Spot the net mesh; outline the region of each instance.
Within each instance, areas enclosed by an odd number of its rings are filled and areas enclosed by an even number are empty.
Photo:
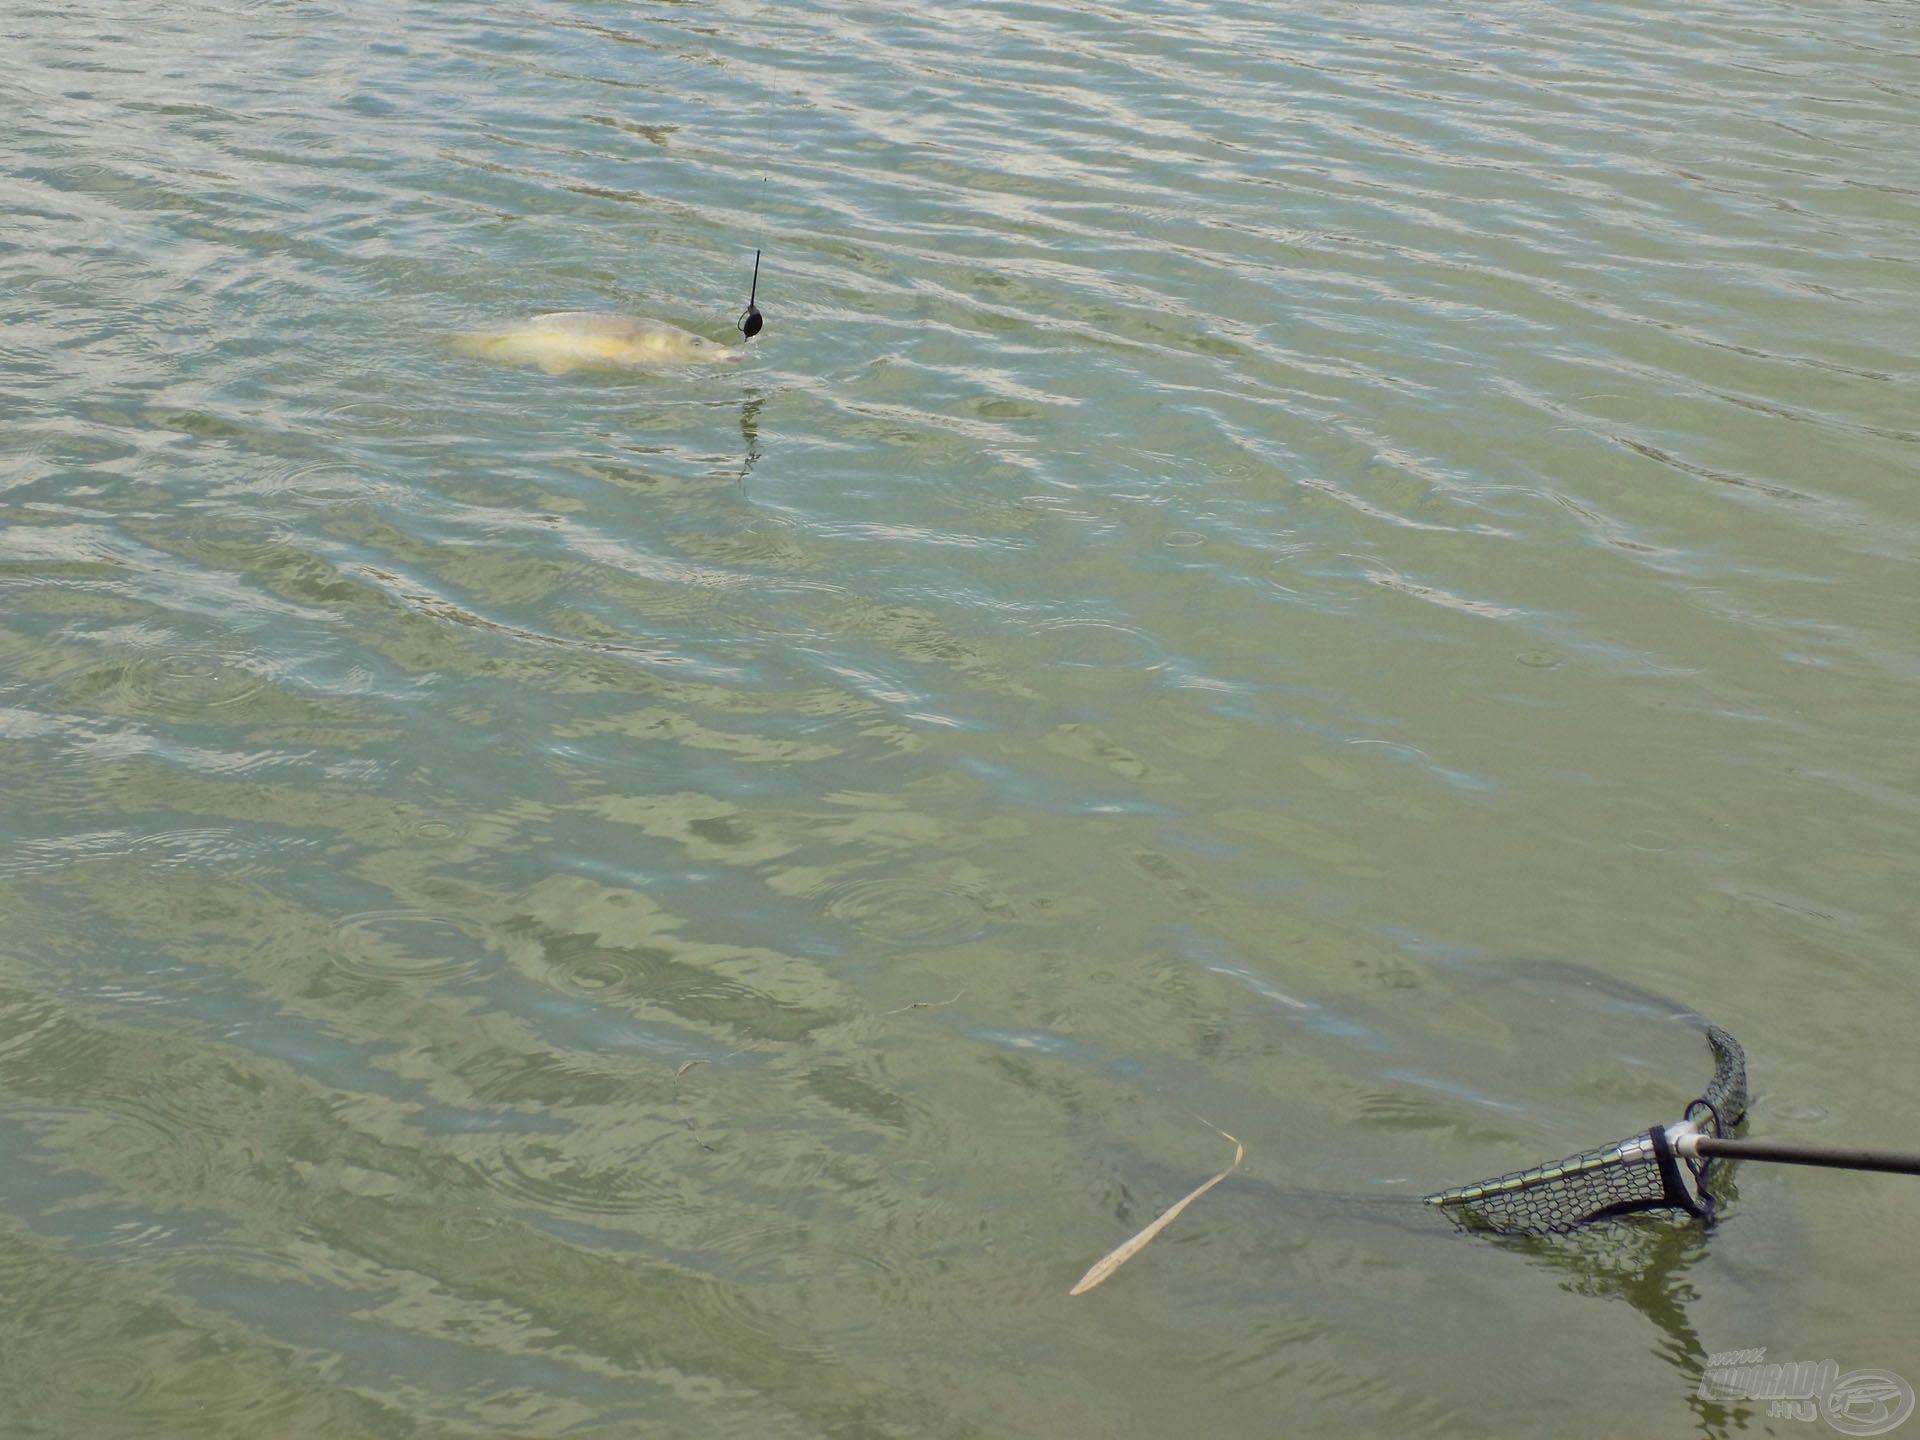
[[[1588,1225],[1641,1212],[1673,1210],[1710,1219],[1714,1205],[1708,1161],[1684,1161],[1666,1152],[1662,1126],[1658,1132],[1643,1133],[1545,1165],[1442,1191],[1424,1198],[1471,1228],[1505,1235],[1534,1236],[1564,1233]],[[1717,1064],[1706,1091],[1688,1105],[1685,1115],[1703,1133],[1725,1137],[1744,1118],[1747,1100],[1744,1050],[1729,1033],[1709,1024],[1705,1033]]]

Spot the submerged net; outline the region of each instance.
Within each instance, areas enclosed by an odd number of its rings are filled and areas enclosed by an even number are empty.
[[[1657,1126],[1646,1132],[1542,1166],[1427,1195],[1426,1202],[1445,1208],[1468,1227],[1505,1235],[1532,1236],[1564,1233],[1590,1224],[1642,1212],[1672,1210],[1711,1220],[1714,1203],[1707,1160],[1683,1160],[1671,1151],[1668,1126]],[[1716,1070],[1706,1090],[1686,1107],[1683,1123],[1701,1133],[1725,1138],[1745,1116],[1747,1097],[1744,1050],[1729,1033],[1709,1024],[1705,1033],[1716,1060]]]

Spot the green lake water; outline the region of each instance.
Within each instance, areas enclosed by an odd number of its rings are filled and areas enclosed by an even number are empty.
[[[1667,1224],[1526,1243],[1463,1235],[1417,1197],[1674,1120],[1712,1068],[1690,1010],[1746,1043],[1756,1136],[1920,1148],[1920,570],[1920,12],[1904,1],[1299,6],[1216,0],[775,5],[736,0],[12,4],[0,12],[0,1433],[13,1437],[926,1437],[1814,1435],[1828,1428],[1696,1395],[1712,1352],[1920,1374],[1920,1180],[1744,1166],[1715,1228]],[[556,309],[621,309],[729,336],[759,248],[765,328],[738,365],[551,375],[456,355],[448,334]],[[1246,1161],[1095,1292],[1067,1296],[1086,1267],[1230,1161]]]

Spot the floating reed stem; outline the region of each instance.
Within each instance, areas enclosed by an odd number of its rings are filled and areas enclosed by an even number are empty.
[[[1238,1168],[1244,1158],[1244,1146],[1235,1137],[1203,1120],[1236,1146],[1236,1154],[1230,1166],[1201,1185],[1169,1208],[1142,1230],[1096,1262],[1070,1291],[1070,1296],[1082,1295],[1105,1281],[1122,1265],[1147,1245],[1194,1201],[1225,1179]]]

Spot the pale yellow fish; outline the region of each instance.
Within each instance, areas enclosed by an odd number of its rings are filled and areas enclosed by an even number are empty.
[[[1197,1199],[1230,1176],[1244,1159],[1244,1147],[1236,1138],[1209,1125],[1236,1145],[1236,1154],[1230,1166],[1201,1185],[1170,1207],[1145,1228],[1095,1263],[1069,1292],[1069,1296],[1080,1296],[1105,1281],[1123,1264],[1142,1249]]]
[[[462,355],[508,363],[533,364],[552,375],[583,368],[633,368],[738,361],[742,347],[706,338],[662,321],[636,316],[598,312],[556,312],[502,328],[454,335],[452,345]]]

